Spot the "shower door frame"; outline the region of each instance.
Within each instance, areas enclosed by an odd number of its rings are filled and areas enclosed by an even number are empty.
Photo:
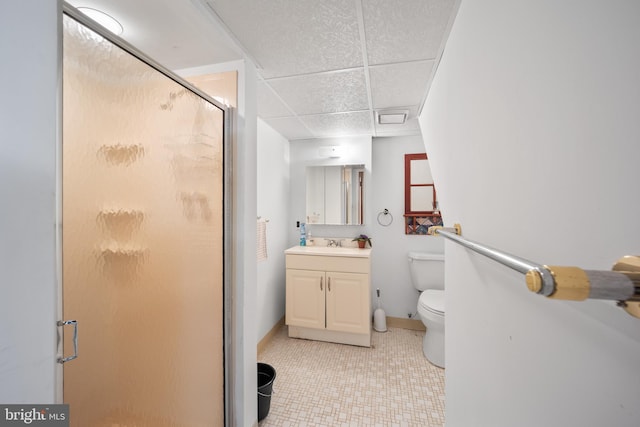
[[[232,397],[234,393],[233,372],[235,372],[235,352],[231,341],[232,333],[235,329],[231,303],[233,292],[231,279],[233,246],[231,238],[232,234],[232,193],[233,139],[232,134],[234,109],[223,104],[157,62],[135,47],[92,20],[64,1],[57,0],[59,5],[58,22],[58,63],[59,75],[62,76],[63,59],[63,18],[65,14],[93,31],[178,84],[221,110],[223,114],[223,259],[223,311],[222,315],[223,327],[223,337],[224,419],[225,425],[232,425],[235,418],[233,401]],[[57,118],[58,128],[56,155],[57,173],[56,210],[57,214],[56,229],[57,309],[57,320],[63,320],[62,241],[62,146],[63,142],[62,131],[63,110],[62,103],[62,77],[60,77],[58,84],[58,114]],[[63,403],[63,364],[56,363],[56,403]],[[57,357],[62,357],[64,351],[61,330],[57,331]]]

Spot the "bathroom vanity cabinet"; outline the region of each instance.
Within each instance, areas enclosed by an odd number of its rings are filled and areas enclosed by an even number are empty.
[[[285,251],[286,265],[286,321],[290,337],[310,339],[370,347],[371,339],[370,253],[371,249],[311,247],[294,247]]]

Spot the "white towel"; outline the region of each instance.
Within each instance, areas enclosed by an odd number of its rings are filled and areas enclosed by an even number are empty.
[[[266,229],[267,221],[262,219],[257,219],[257,261],[262,261],[267,259]]]

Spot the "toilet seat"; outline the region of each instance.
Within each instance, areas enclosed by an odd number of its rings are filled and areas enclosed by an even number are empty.
[[[419,306],[425,310],[434,314],[444,316],[445,312],[445,293],[443,290],[439,290],[429,289],[422,292],[419,298]]]

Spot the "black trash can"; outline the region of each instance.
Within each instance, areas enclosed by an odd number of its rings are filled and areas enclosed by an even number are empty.
[[[258,421],[263,420],[268,415],[270,408],[270,404],[273,384],[276,376],[276,370],[271,366],[264,363],[258,363],[257,375],[258,383],[257,393],[258,401]]]

